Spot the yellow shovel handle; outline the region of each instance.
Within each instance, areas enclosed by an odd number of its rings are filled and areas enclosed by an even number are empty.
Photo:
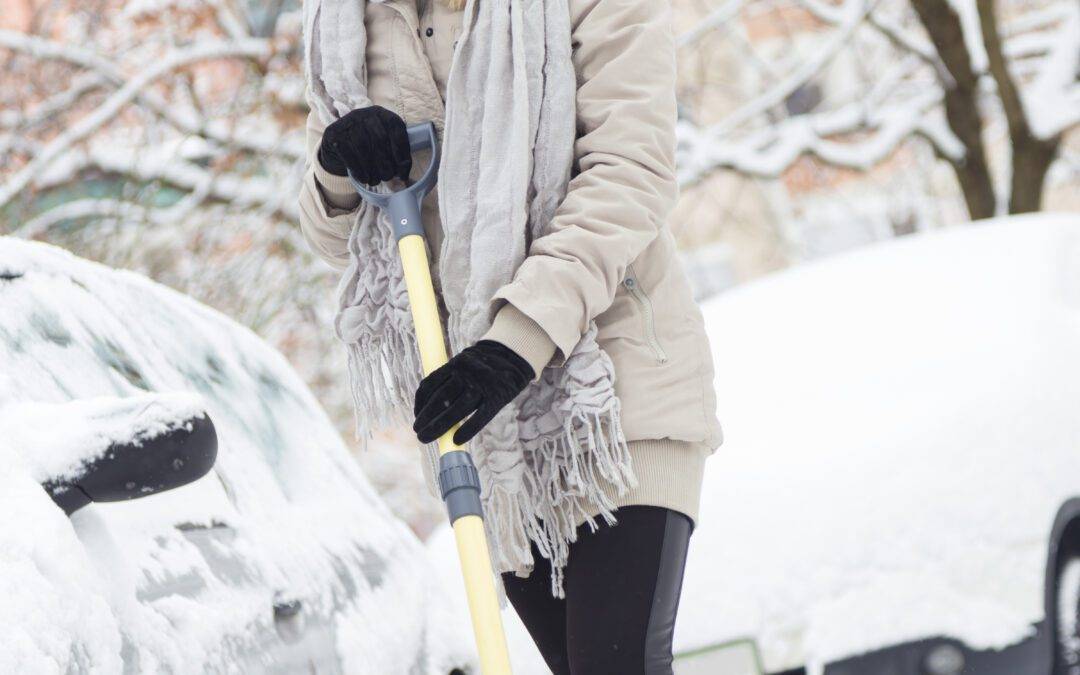
[[[456,518],[452,524],[457,544],[470,612],[483,675],[510,675],[511,671],[507,646],[503,629],[482,516],[469,514]],[[398,242],[399,253],[402,265],[424,373],[426,375],[446,363],[448,359],[440,318],[430,274],[429,264],[423,236],[413,234],[402,237]],[[454,428],[438,439],[439,456],[462,449],[452,441]]]

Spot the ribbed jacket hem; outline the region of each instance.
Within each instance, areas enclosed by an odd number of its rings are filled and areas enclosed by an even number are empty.
[[[621,496],[608,484],[604,490],[617,507],[640,505],[663,507],[684,514],[697,524],[705,460],[712,453],[706,444],[666,439],[629,441],[628,447],[638,485]],[[596,518],[599,513],[597,509],[587,515]],[[578,525],[586,521],[582,517]]]
[[[510,304],[506,304],[498,311],[491,327],[481,338],[496,341],[509,348],[529,363],[535,374],[534,380],[538,378],[553,356],[556,349],[556,345],[538,323]]]

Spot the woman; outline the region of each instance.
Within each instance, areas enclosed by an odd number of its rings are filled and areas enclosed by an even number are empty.
[[[675,200],[675,48],[667,3],[653,0],[474,0],[463,10],[455,0],[308,0],[305,7],[309,86],[308,167],[300,199],[302,231],[315,252],[343,273],[337,331],[348,346],[359,419],[371,426],[411,412],[418,439],[427,444],[460,422],[454,441],[470,444],[479,465],[495,562],[510,600],[554,673],[671,673],[672,637],[688,543],[697,513],[704,460],[719,444],[708,341],[665,222]],[[455,357],[419,383],[386,225],[353,191],[346,174],[372,185],[406,179],[423,168],[410,157],[405,127],[434,119],[444,147],[439,190],[424,202],[425,227]]]

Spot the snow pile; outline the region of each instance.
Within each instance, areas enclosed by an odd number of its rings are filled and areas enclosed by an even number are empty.
[[[948,634],[978,648],[1001,647],[1022,639],[1041,616],[1046,541],[1057,506],[1080,488],[1080,216],[1044,215],[973,225],[939,234],[905,238],[778,274],[721,295],[704,309],[716,360],[720,415],[727,442],[708,463],[699,527],[694,535],[676,637],[677,649],[689,649],[743,636],[756,637],[770,672],[805,663],[813,668],[829,660],[920,637]]]
[[[81,467],[100,456],[111,446],[117,444],[141,445],[142,440],[155,437],[205,415],[205,406],[197,395],[181,392],[163,394],[149,393],[124,398],[101,397],[61,403],[26,402],[10,405],[0,410],[0,454],[7,456],[13,451],[21,454],[27,465],[32,467],[31,475],[37,482],[70,477]]]
[[[109,605],[109,589],[80,544],[76,534],[64,513],[49,500],[18,455],[3,455],[4,468],[0,472],[0,509],[4,515],[0,529],[0,588],[6,609],[0,616],[0,673],[63,673],[73,661],[72,648],[78,644],[83,651],[88,672],[117,673],[123,670],[119,624]]]
[[[379,672],[433,674],[470,664],[458,645],[468,640],[468,625],[450,624],[431,631],[424,620],[444,598],[430,589],[431,568],[419,542],[376,496],[323,411],[288,363],[254,334],[208,308],[144,278],[85,261],[53,247],[0,237],[0,436],[20,444],[0,443],[0,587],[7,609],[0,620],[0,672],[41,673],[82,672],[262,672],[274,667],[306,670],[308,666],[279,660],[309,648],[312,659],[337,656],[344,672],[364,672],[376,652]],[[128,502],[90,505],[67,519],[36,482],[39,477],[122,432],[123,418],[146,430],[205,408],[219,435],[215,470],[188,486]],[[277,636],[273,606],[277,598],[300,600],[307,632],[303,642],[293,646]],[[85,423],[93,419],[99,430],[89,435]]]

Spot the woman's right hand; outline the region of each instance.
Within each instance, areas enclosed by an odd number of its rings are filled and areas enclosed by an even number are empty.
[[[380,106],[372,106],[354,110],[327,126],[324,132],[318,152],[318,161],[327,172],[343,177],[350,172],[355,179],[364,184],[373,185],[396,177],[407,180],[412,164],[412,156],[405,123],[400,116]]]

